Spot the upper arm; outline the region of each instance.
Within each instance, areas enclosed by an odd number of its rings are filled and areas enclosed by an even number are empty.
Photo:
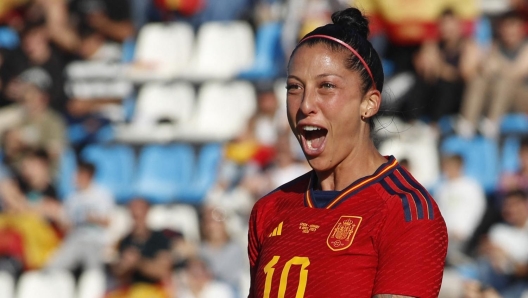
[[[437,297],[440,288],[447,249],[447,230],[443,219],[435,203],[431,201],[430,208],[433,208],[432,216],[419,219],[415,217],[406,220],[401,207],[401,202],[388,207],[388,213],[379,233],[377,246],[378,252],[378,264],[373,293],[379,295],[386,293],[395,293],[390,296],[378,296],[382,297],[406,297],[397,295],[406,295],[426,298]]]
[[[249,221],[248,240],[248,254],[250,266],[250,274],[251,278],[250,285],[249,297],[254,297],[256,272],[258,265],[258,260],[261,247],[260,243],[258,218],[260,215],[258,209],[259,204],[257,203],[254,207],[251,213]]]

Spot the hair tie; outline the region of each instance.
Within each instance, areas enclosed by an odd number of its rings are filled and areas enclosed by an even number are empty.
[[[375,81],[372,73],[367,63],[366,62],[359,53],[348,44],[341,40],[337,38],[328,35],[316,34],[317,35],[313,35],[303,38],[299,43],[299,45],[303,42],[309,39],[314,38],[322,38],[331,40],[336,42],[342,45],[352,52],[360,61],[368,73],[372,81],[374,89],[377,89]]]

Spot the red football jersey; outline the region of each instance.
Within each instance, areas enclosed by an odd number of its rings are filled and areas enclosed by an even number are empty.
[[[438,297],[447,249],[447,233],[445,223],[435,202],[425,189],[403,168],[399,165],[394,157],[389,157],[388,162],[384,164],[373,174],[358,180],[346,188],[324,208],[316,208],[312,196],[312,185],[316,177],[313,171],[286,184],[259,200],[255,205],[250,218],[248,250],[251,268],[251,281],[250,298],[315,297],[342,297],[369,298],[377,294],[391,294],[415,297]]]

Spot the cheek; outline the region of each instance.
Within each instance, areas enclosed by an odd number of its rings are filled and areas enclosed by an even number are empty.
[[[286,104],[287,117],[290,125],[292,129],[294,128],[296,121],[296,116],[299,110],[300,106],[300,102],[297,100],[288,98]]]

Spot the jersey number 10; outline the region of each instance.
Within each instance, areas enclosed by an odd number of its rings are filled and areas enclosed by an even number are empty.
[[[286,291],[288,279],[288,275],[292,265],[296,265],[301,266],[300,270],[300,274],[298,286],[295,298],[303,298],[307,284],[308,272],[307,268],[310,264],[309,257],[301,257],[295,256],[285,263],[284,267],[283,267],[280,279],[278,294],[277,298],[284,298]],[[274,256],[267,264],[264,268],[264,272],[266,275],[265,285],[263,298],[270,298],[270,295],[272,284],[273,275],[275,270],[274,266],[279,262],[280,256]]]

